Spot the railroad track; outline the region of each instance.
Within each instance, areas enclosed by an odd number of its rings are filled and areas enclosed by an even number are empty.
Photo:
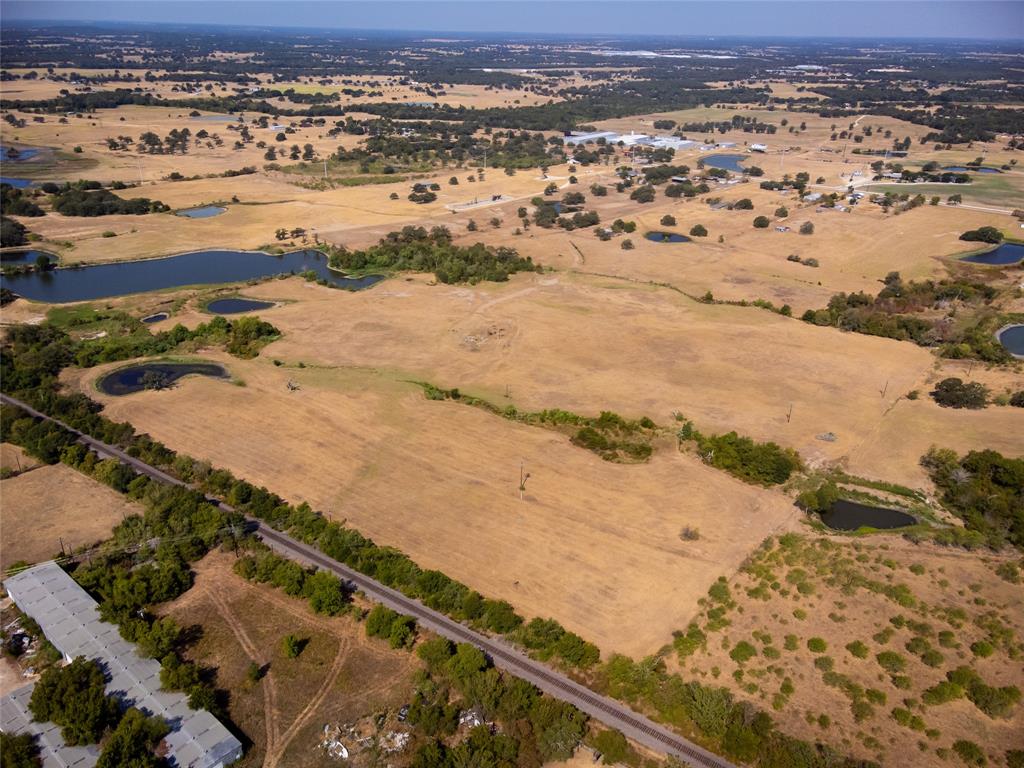
[[[455,642],[471,643],[488,655],[495,665],[535,685],[546,693],[575,706],[609,727],[616,728],[639,743],[658,752],[674,756],[697,768],[737,768],[733,764],[631,709],[616,700],[600,695],[565,675],[522,653],[503,641],[480,633],[329,557],[313,547],[272,528],[257,519],[246,516],[250,524],[267,545],[289,558],[335,574],[374,600],[406,615],[415,617],[420,624]],[[78,436],[81,442],[102,455],[118,459],[138,472],[159,481],[182,486],[187,484],[115,447],[104,443],[38,411],[14,398],[0,393],[0,402],[16,406],[36,417],[56,423]],[[210,501],[226,512],[235,512],[234,508],[211,496]]]

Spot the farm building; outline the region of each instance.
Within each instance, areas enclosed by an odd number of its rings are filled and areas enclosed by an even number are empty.
[[[752,143],[749,148],[753,152],[762,152],[762,153],[767,151],[767,145],[762,143]]]
[[[618,142],[620,137],[616,132],[608,131],[598,131],[586,133],[576,133],[564,136],[563,140],[566,145],[577,145],[595,142],[599,139],[604,139],[610,144]]]
[[[96,602],[55,562],[47,562],[25,570],[5,580],[4,587],[18,608],[37,622],[47,639],[69,661],[79,656],[98,661],[108,675],[107,694],[116,696],[124,707],[133,706],[148,715],[164,718],[171,730],[164,740],[167,761],[179,768],[222,768],[241,758],[242,744],[208,711],[190,709],[183,693],[160,690],[160,662],[138,656],[132,645],[121,637],[116,626],[101,620]],[[44,768],[63,766],[90,768],[96,764],[99,754],[96,746],[70,747],[64,744],[59,728],[53,723],[34,723],[27,707],[34,684],[29,684],[0,699],[0,730],[10,733],[29,733],[34,735],[40,748]]]

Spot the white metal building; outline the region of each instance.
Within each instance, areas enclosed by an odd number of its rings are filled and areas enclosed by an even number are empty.
[[[5,579],[4,586],[18,608],[37,622],[47,638],[69,661],[80,656],[98,661],[108,677],[107,694],[116,696],[125,707],[133,706],[147,715],[164,718],[171,730],[164,740],[167,749],[166,759],[176,768],[223,768],[241,757],[243,745],[208,711],[189,709],[184,693],[164,691],[160,688],[160,665],[156,660],[139,657],[132,645],[121,637],[117,627],[101,620],[96,602],[56,563],[48,561]],[[27,705],[34,684],[30,683],[0,700],[0,730],[12,733],[28,732],[37,736],[45,768],[57,767],[92,768],[99,757],[95,747],[67,747],[60,737],[60,729],[51,723],[33,723]]]

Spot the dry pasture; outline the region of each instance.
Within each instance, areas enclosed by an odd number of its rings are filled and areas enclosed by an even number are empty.
[[[62,464],[38,467],[11,478],[0,480],[2,507],[0,514],[0,573],[16,561],[35,563],[50,559],[60,552],[62,538],[65,551],[77,550],[108,538],[112,528],[128,515],[141,513],[140,507],[115,491]]]

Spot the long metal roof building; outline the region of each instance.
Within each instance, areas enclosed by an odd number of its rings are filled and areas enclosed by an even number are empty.
[[[133,706],[148,715],[164,718],[171,730],[164,740],[167,749],[166,759],[177,768],[223,768],[241,757],[242,744],[208,711],[189,709],[185,694],[160,690],[160,663],[140,657],[131,645],[121,637],[117,627],[101,620],[96,602],[55,562],[47,562],[28,569],[5,580],[4,586],[17,606],[36,621],[49,641],[69,660],[81,656],[98,661],[108,677],[107,693],[117,697],[124,707]],[[27,707],[33,685],[27,685],[0,700],[0,730],[15,733],[26,731],[38,736],[45,768],[93,768],[99,755],[95,748],[68,748],[60,738],[60,730],[52,724],[32,723]]]

